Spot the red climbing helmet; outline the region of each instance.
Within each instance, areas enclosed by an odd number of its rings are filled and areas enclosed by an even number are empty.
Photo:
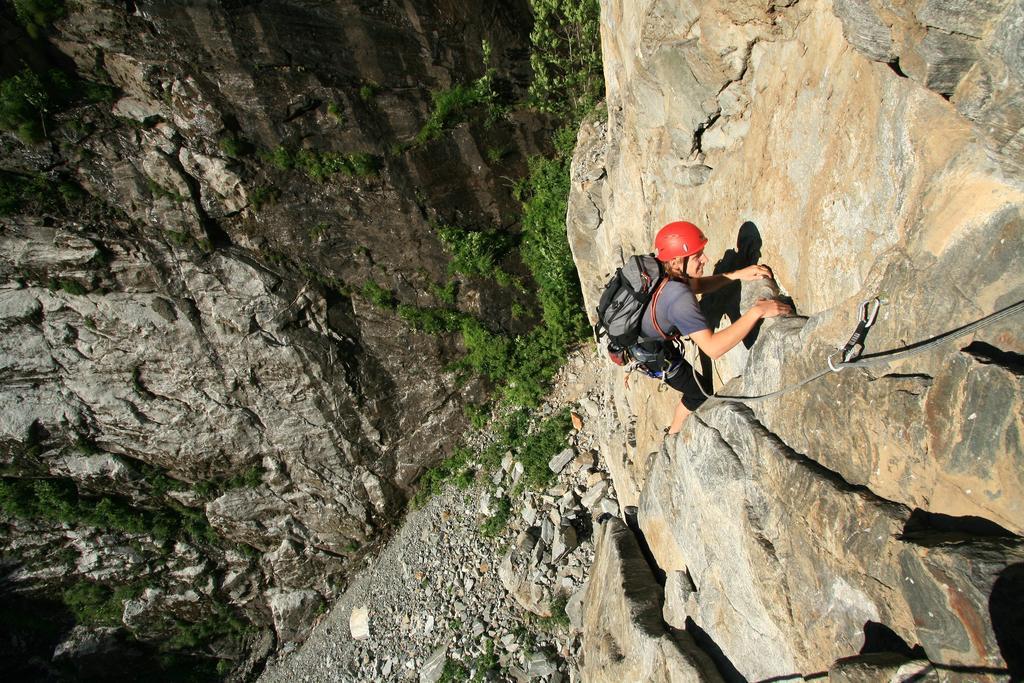
[[[657,234],[654,245],[657,259],[663,262],[667,262],[677,257],[683,257],[692,255],[704,248],[708,241],[700,229],[692,223],[684,221],[677,221],[666,224]]]

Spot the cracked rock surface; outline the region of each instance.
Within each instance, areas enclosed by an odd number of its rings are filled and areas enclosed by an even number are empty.
[[[860,302],[879,296],[885,300],[865,342],[865,355],[906,347],[957,328],[1024,299],[1024,181],[1019,164],[1021,63],[1004,42],[1020,30],[1020,3],[925,0],[898,5],[881,0],[788,2],[609,0],[601,4],[609,118],[584,125],[574,161],[568,232],[590,312],[605,282],[626,256],[649,252],[657,229],[671,220],[693,220],[709,235],[707,274],[727,272],[758,262],[772,266],[775,282],[732,284],[700,302],[712,329],[723,329],[761,297],[788,297],[797,314],[767,321],[722,359],[698,361],[708,387],[732,396],[757,396],[791,386],[826,369],[826,357],[850,338]],[[1015,315],[961,338],[892,363],[844,369],[769,401],[708,403],[691,417],[678,437],[663,438],[677,395],[640,376],[623,383],[620,369],[596,358],[610,400],[599,449],[623,505],[637,505],[640,532],[664,585],[663,619],[694,637],[727,679],[757,680],[827,672],[838,680],[881,680],[916,674],[934,680],[999,680],[1022,674],[1014,645],[1023,636],[999,606],[1019,580],[1024,525],[1022,384],[1023,320]],[[604,632],[606,612],[596,612],[584,626],[584,640]],[[590,675],[609,676],[619,665],[607,655]]]
[[[261,632],[256,646],[211,636],[203,651],[249,677],[270,648],[303,638],[322,603],[343,591],[351,564],[389,533],[410,485],[423,469],[444,456],[467,423],[461,407],[487,394],[478,377],[461,384],[447,366],[460,354],[456,335],[419,332],[391,307],[374,305],[363,289],[371,281],[409,308],[438,306],[451,258],[436,236],[438,223],[506,229],[519,206],[502,176],[523,176],[528,156],[541,152],[548,135],[544,119],[522,112],[484,128],[468,120],[430,143],[412,144],[434,106],[432,94],[471,81],[493,66],[509,99],[518,99],[527,86],[530,15],[521,1],[480,8],[475,2],[179,3],[85,1],[69,3],[38,40],[30,39],[9,4],[0,15],[6,80],[24,63],[45,72],[47,65],[106,86],[111,98],[77,102],[49,117],[47,140],[28,144],[6,129],[0,135],[5,200],[0,225],[0,455],[5,487],[33,498],[35,481],[52,482],[84,509],[106,498],[132,508],[128,527],[165,512],[203,538],[182,551],[151,529],[95,529],[83,518],[0,521],[4,575],[31,598],[89,581],[112,590],[146,577],[152,592],[134,589],[124,625],[148,642],[165,643],[174,624],[243,617]],[[511,306],[527,299],[479,278],[463,278],[457,305],[516,333],[533,321],[512,321]],[[361,172],[330,172],[322,160],[363,159]],[[45,189],[28,198],[6,194],[29,181]],[[483,41],[493,50],[490,64],[482,64]],[[488,161],[488,148],[503,149],[500,161]]]

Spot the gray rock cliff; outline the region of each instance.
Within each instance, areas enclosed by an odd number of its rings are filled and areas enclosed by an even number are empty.
[[[436,235],[440,224],[516,233],[509,208],[518,205],[502,175],[519,176],[548,133],[545,119],[519,112],[485,125],[478,113],[444,121],[440,136],[419,135],[435,106],[431,94],[472,82],[493,68],[496,95],[513,100],[525,92],[530,15],[524,2],[505,2],[482,10],[473,3],[172,3],[69,2],[35,41],[26,36],[9,6],[1,18],[5,79],[28,69],[99,83],[110,95],[44,110],[44,138],[3,132],[4,210],[0,225],[0,437],[5,491],[14,509],[36,520],[2,519],[4,575],[18,591],[60,590],[83,578],[113,587],[148,578],[126,603],[123,623],[152,641],[168,636],[159,619],[196,623],[227,610],[274,629],[279,644],[303,638],[324,601],[343,589],[352,564],[392,526],[415,476],[449,449],[465,424],[462,406],[485,395],[480,379],[463,382],[448,366],[459,354],[455,335],[425,334],[396,314],[396,305],[435,307],[451,258]],[[461,277],[459,306],[514,330],[510,305],[526,296],[471,277]],[[370,284],[394,298],[387,307],[375,304]],[[195,559],[189,567],[176,566],[188,542]],[[238,648],[216,655],[239,661]]]

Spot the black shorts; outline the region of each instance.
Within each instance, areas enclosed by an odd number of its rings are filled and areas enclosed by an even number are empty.
[[[706,397],[696,379],[691,365],[685,359],[679,358],[680,365],[676,372],[665,380],[668,385],[682,394],[681,402],[688,410],[693,411],[706,401]]]

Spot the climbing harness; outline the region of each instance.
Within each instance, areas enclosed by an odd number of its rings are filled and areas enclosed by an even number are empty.
[[[833,363],[829,357],[829,368],[807,378],[799,382],[770,393],[756,396],[713,395],[709,397],[709,401],[736,401],[748,403],[764,401],[792,391],[829,374],[838,372],[847,367],[886,365],[924,352],[942,344],[967,335],[1024,310],[1024,299],[1014,304],[968,324],[922,341],[899,348],[862,356],[855,355],[852,360]],[[881,301],[877,298],[862,304],[860,321],[851,341],[855,343],[863,342],[863,336],[855,339],[863,324],[865,330],[872,324],[877,313],[877,306],[864,306],[872,301]],[[840,351],[845,353],[846,347]]]
[[[665,361],[668,366],[666,369],[658,371],[651,371],[638,361],[634,361],[625,367],[624,386],[628,389],[631,373],[637,371],[645,376],[658,380],[658,385],[657,392],[662,392],[667,391],[670,387],[666,381],[678,371],[679,365],[673,367],[669,361]]]
[[[879,297],[875,298],[862,302],[859,309],[859,321],[857,327],[844,347],[827,357],[828,367],[834,372],[839,372],[842,368],[837,368],[833,361],[834,356],[841,356],[841,363],[848,363],[860,357],[864,348],[864,341],[869,329],[874,323],[882,301]]]
[[[626,368],[625,386],[628,387],[629,373],[639,371],[647,376],[658,380],[658,392],[664,392],[670,388],[667,381],[679,371],[681,364],[677,355],[667,352],[678,343],[679,336],[666,333],[658,321],[656,313],[658,301],[669,279],[663,278],[657,285],[645,310],[649,313],[651,322],[658,336],[638,339],[627,354],[634,360]],[[641,345],[655,341],[659,342],[659,350],[652,352]],[[651,369],[656,366],[660,369]]]

